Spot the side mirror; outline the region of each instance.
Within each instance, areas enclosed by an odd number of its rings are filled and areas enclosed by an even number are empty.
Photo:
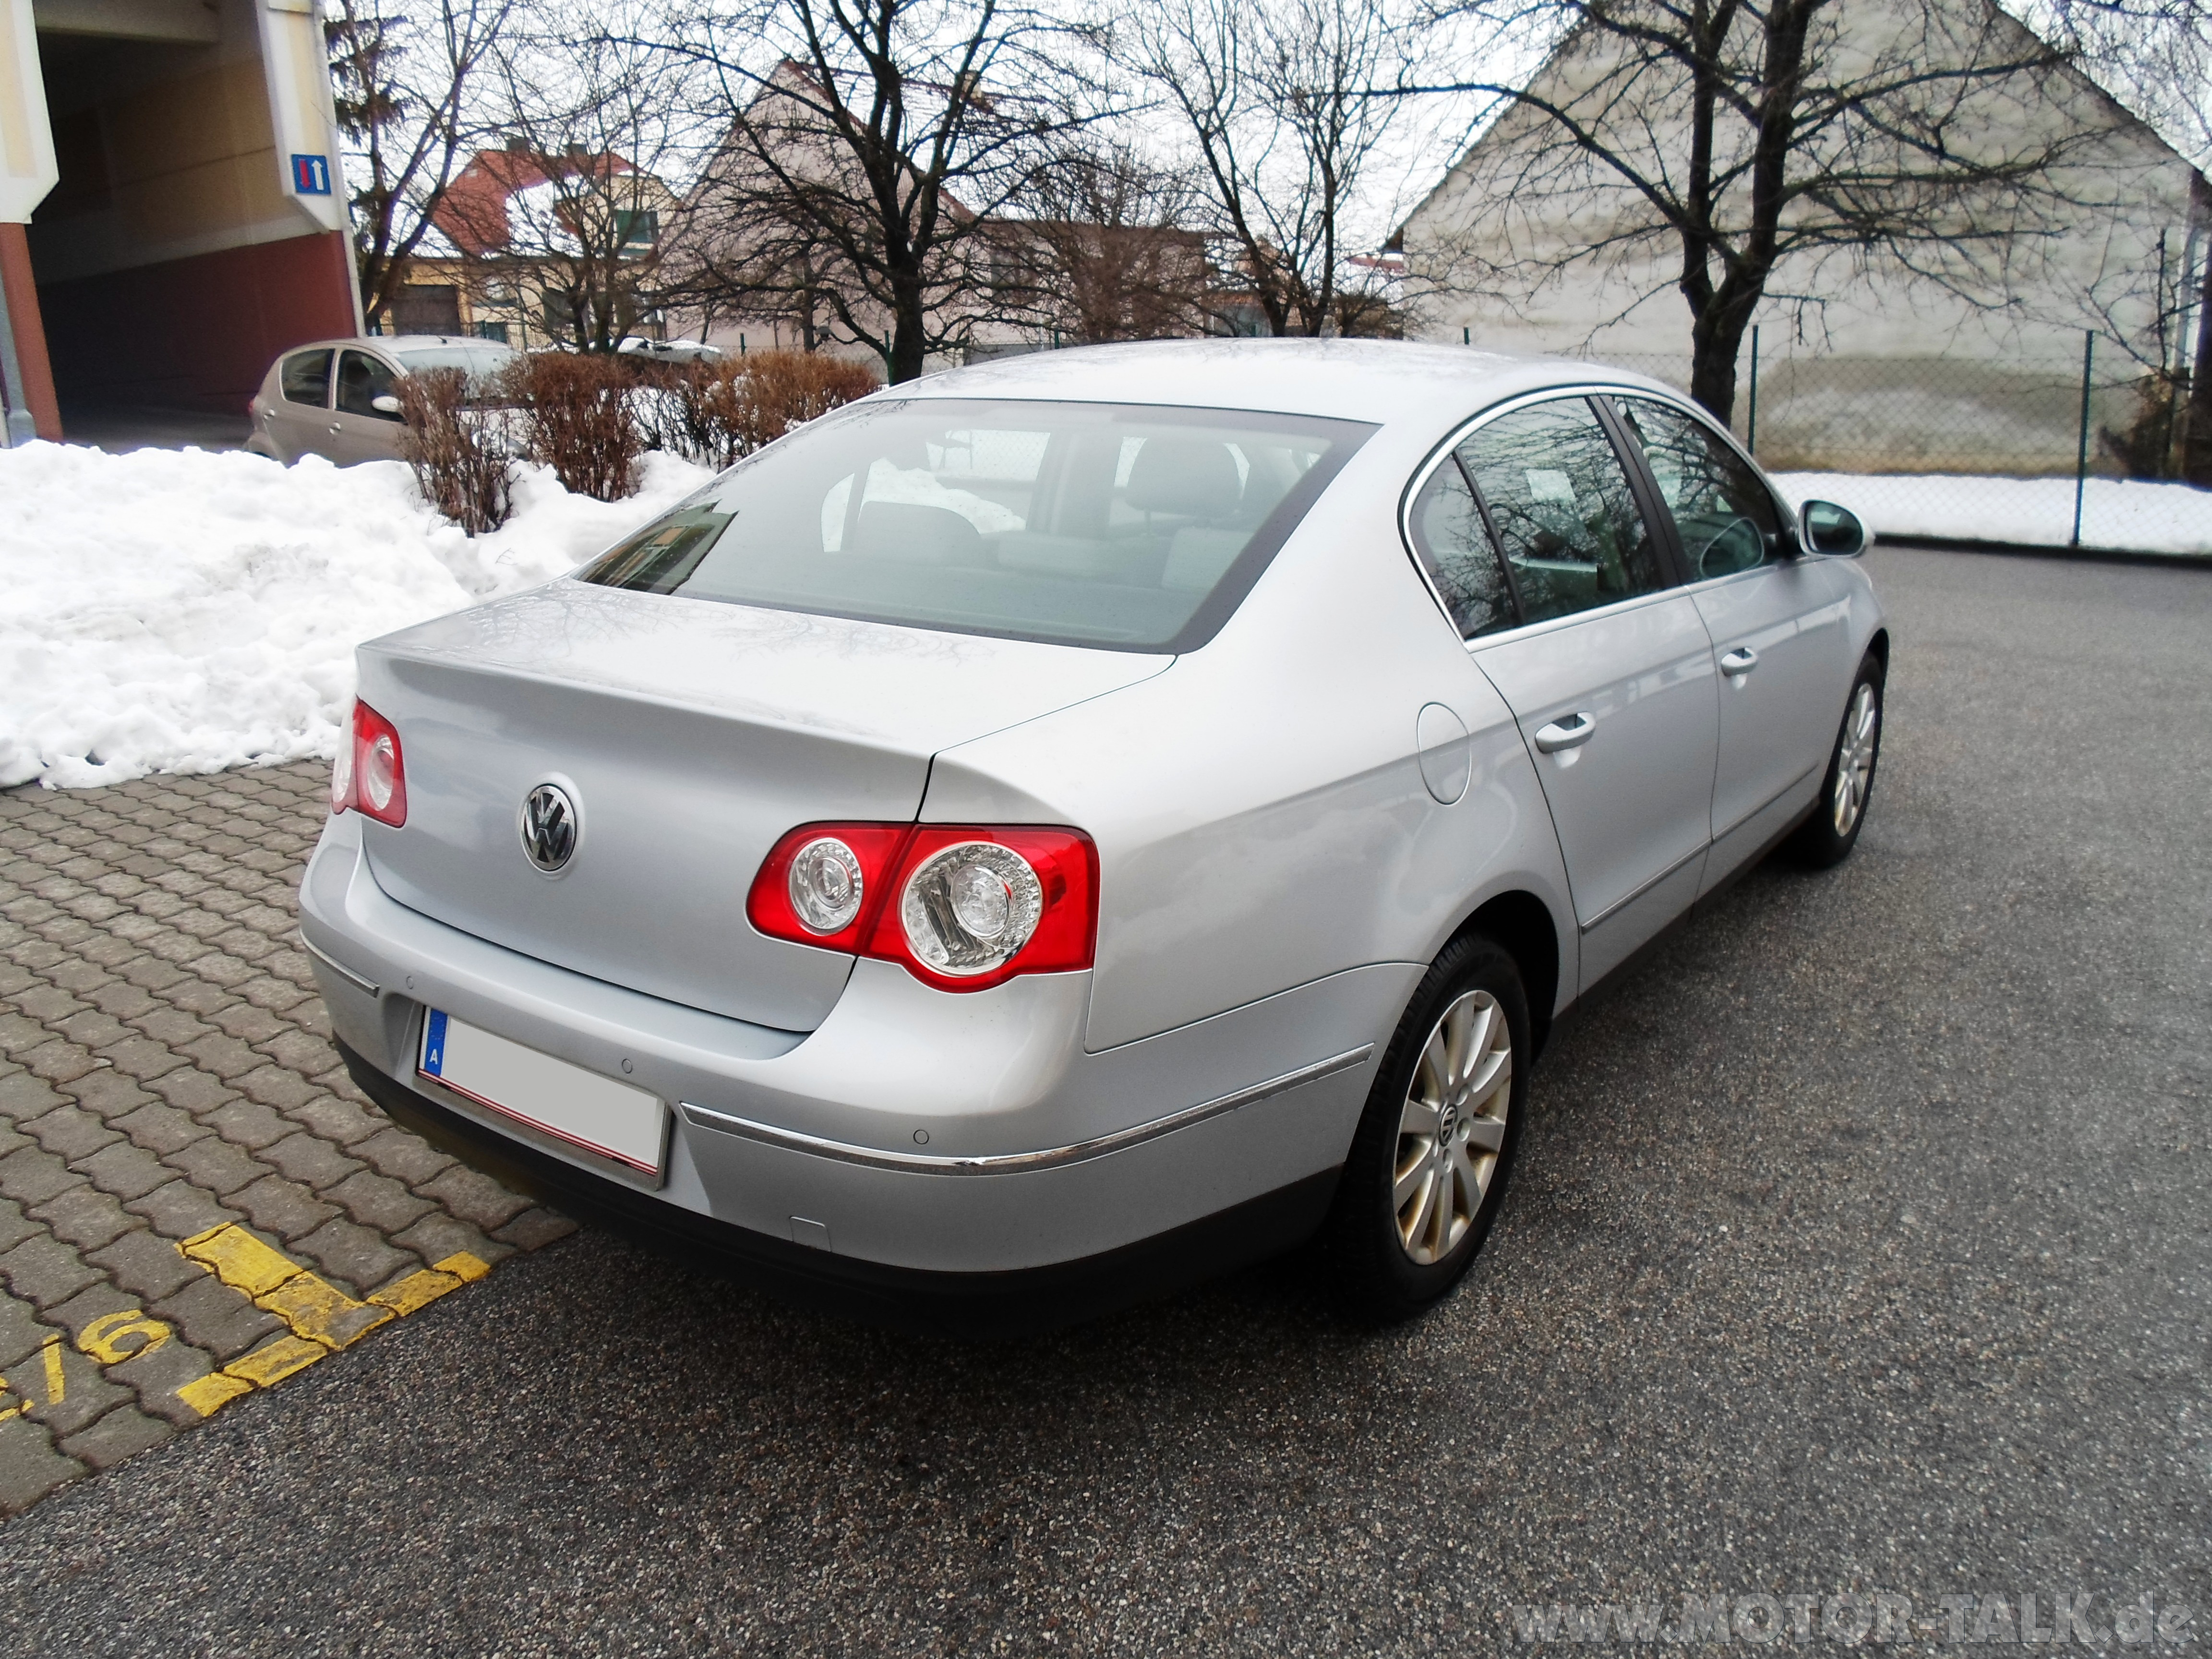
[[[394,394],[386,393],[376,396],[371,401],[371,407],[379,415],[396,418],[404,416],[404,409],[400,398]]]
[[[1802,505],[1800,520],[1803,541],[1808,551],[1830,556],[1855,557],[1864,550],[1869,538],[1862,521],[1850,510],[1834,503],[1810,500]]]

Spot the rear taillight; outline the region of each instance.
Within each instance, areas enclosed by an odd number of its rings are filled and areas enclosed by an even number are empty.
[[[398,828],[405,823],[407,805],[404,756],[398,732],[390,721],[366,703],[356,701],[353,705],[350,740],[342,742],[331,778],[331,799],[333,812],[341,812],[350,807],[389,825]]]
[[[927,983],[947,990],[981,990],[1024,973],[1067,971],[1091,967],[1095,953],[1097,867],[1094,843],[1079,830],[1045,828],[829,823],[804,826],[782,837],[763,863],[748,897],[748,915],[757,928],[771,936],[899,963]]]

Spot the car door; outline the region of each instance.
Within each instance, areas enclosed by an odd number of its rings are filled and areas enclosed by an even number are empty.
[[[1709,842],[1718,702],[1711,642],[1694,603],[1679,589],[1663,545],[1595,399],[1579,395],[1531,401],[1486,420],[1455,447],[1453,458],[1470,482],[1502,562],[1518,625],[1471,647],[1473,657],[1512,708],[1532,752],[1562,849],[1582,940],[1582,985],[1589,987],[1694,901]]]
[[[288,464],[309,453],[325,453],[328,442],[330,384],[335,351],[330,347],[321,347],[294,352],[281,361],[276,380],[279,396],[264,405],[264,429],[282,459]]]
[[[377,409],[378,398],[397,399],[398,378],[395,369],[377,355],[351,347],[341,351],[335,380],[331,437],[326,453],[341,465],[400,458],[399,438],[405,427],[400,412]]]
[[[1704,881],[1708,889],[1766,847],[1812,799],[1832,744],[1849,678],[1846,606],[1831,566],[1799,556],[1784,513],[1763,477],[1726,438],[1690,411],[1658,399],[1620,396],[1613,401],[1622,426],[1637,442],[1675,532],[1692,599],[1711,637],[1720,680],[1718,750],[1711,809],[1712,851]]]

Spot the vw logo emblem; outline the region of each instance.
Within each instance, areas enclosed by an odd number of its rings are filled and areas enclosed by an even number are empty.
[[[526,799],[520,819],[520,834],[525,852],[537,869],[549,874],[559,872],[572,858],[578,838],[578,817],[572,799],[560,786],[548,782],[535,787]]]

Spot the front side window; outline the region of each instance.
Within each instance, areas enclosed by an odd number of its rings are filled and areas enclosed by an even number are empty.
[[[280,378],[283,396],[287,401],[320,408],[326,406],[332,351],[327,349],[296,353],[284,361]]]
[[[1577,397],[1524,407],[1491,421],[1465,440],[1455,452],[1486,504],[1527,622],[1535,623],[1656,591],[1667,585],[1656,546],[1639,512],[1620,459],[1589,400]]]
[[[396,375],[381,360],[359,351],[347,350],[342,354],[336,392],[336,406],[341,412],[375,419],[396,421],[403,418],[399,412],[381,410],[374,406],[378,397],[397,396]]]
[[[1614,405],[1640,447],[1675,525],[1692,580],[1712,579],[1751,568],[1778,558],[1782,544],[1782,521],[1772,496],[1753,469],[1729,446],[1690,415],[1656,400],[1620,396]]]
[[[1448,455],[1431,474],[1416,497],[1409,519],[1415,548],[1463,637],[1471,638],[1516,624],[1517,617],[1505,577],[1468,480],[1456,457]]]
[[[585,580],[654,592],[936,629],[1129,649],[1181,651],[1203,643],[1224,621],[1329,480],[1373,428],[1349,422],[1278,415],[1131,405],[924,398],[860,404],[767,447],[580,573]]]

